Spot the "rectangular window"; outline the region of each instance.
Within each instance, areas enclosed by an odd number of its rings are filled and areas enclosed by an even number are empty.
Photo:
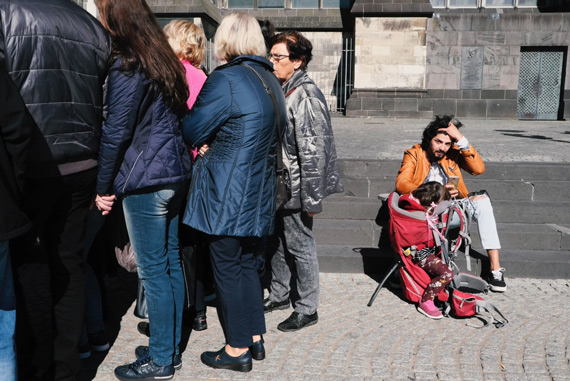
[[[253,9],[254,7],[254,0],[228,0],[228,8],[234,8],[249,9]]]
[[[458,8],[477,8],[478,6],[478,0],[449,0],[449,7]]]
[[[445,8],[446,6],[446,0],[430,0],[430,2],[433,8]]]
[[[537,0],[518,0],[517,3],[518,3],[517,6],[520,7],[537,7]]]
[[[335,8],[346,9],[350,8],[350,0],[323,0],[322,8]]]
[[[258,8],[284,8],[284,0],[258,0]]]
[[[319,0],[293,0],[292,4],[292,8],[299,8],[318,9],[319,7]]]
[[[507,7],[512,8],[514,5],[514,0],[484,0],[486,1],[485,6],[488,7],[492,8],[497,7]]]

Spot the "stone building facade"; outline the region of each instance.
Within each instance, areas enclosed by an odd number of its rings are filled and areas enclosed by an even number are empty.
[[[315,45],[314,58],[309,67],[309,75],[314,78],[327,97],[331,110],[341,110],[348,116],[422,117],[427,118],[443,113],[454,114],[459,117],[526,119],[565,119],[570,117],[570,65],[567,58],[570,41],[570,1],[557,0],[146,0],[163,24],[173,18],[187,18],[203,26],[209,38],[213,38],[217,25],[223,16],[233,11],[247,12],[259,19],[270,19],[279,30],[295,29],[303,32]],[[83,0],[84,6],[89,7],[95,0]]]
[[[525,7],[515,8],[516,2],[501,0],[502,6],[484,7],[493,1],[462,1],[474,7],[449,7],[454,1],[356,0],[352,8],[356,26],[355,88],[346,106],[346,114],[354,116],[425,117],[447,113],[460,117],[526,119],[567,119],[570,115],[570,66],[567,59],[568,47],[570,43],[570,2],[552,1],[539,1]]]

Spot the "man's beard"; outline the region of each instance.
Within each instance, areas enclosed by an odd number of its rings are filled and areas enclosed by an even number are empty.
[[[444,157],[445,157],[446,153],[446,152],[439,150],[432,153],[430,151],[430,160],[431,162],[438,161]]]

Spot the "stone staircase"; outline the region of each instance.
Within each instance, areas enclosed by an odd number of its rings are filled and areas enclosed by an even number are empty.
[[[503,163],[486,163],[485,174],[476,177],[465,174],[464,179],[469,190],[487,189],[492,199],[502,247],[500,254],[501,265],[507,269],[506,277],[570,278],[570,163]],[[363,272],[369,274],[385,274],[395,258],[386,235],[382,235],[382,227],[374,223],[381,205],[378,195],[391,192],[394,187],[396,175],[401,161],[382,161],[346,159],[340,162],[346,192],[326,198],[323,206],[324,210],[315,220],[314,230],[318,248],[320,270],[324,272]],[[473,239],[472,252],[473,272],[482,272],[488,266],[485,251],[481,248],[476,223],[472,223],[471,231]],[[464,259],[459,257],[457,263],[464,270]]]

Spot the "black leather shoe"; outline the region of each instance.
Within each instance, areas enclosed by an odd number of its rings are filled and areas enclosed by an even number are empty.
[[[267,298],[263,300],[263,305],[264,313],[271,312],[275,310],[283,310],[289,308],[289,300],[287,300],[280,302],[274,302],[272,301],[268,298]]]
[[[253,343],[249,348],[251,355],[252,358],[256,360],[264,360],[265,358],[265,352],[263,336],[262,335],[261,339]]]
[[[139,332],[140,333],[148,337],[150,337],[150,326],[148,322],[144,321],[137,323],[137,329]]]
[[[296,331],[309,326],[315,325],[318,321],[318,316],[317,311],[310,315],[302,314],[294,311],[286,320],[277,325],[278,330],[285,332]]]
[[[165,366],[160,366],[156,365],[147,351],[146,355],[136,360],[134,363],[117,367],[114,371],[116,377],[120,380],[126,381],[131,380],[158,380],[156,379],[164,380],[171,379],[174,374],[174,368],[172,364]]]
[[[201,359],[202,363],[213,368],[231,370],[243,372],[248,372],[252,370],[252,358],[250,352],[248,351],[237,357],[233,357],[227,354],[224,346],[222,349],[216,352],[203,352],[201,355]]]
[[[149,351],[149,350],[148,346],[137,346],[135,350],[135,355],[137,359],[142,357],[146,355]],[[173,362],[173,366],[175,370],[180,370],[182,367],[182,363],[181,356],[179,355],[174,355]]]
[[[204,311],[198,311],[195,318],[194,317],[193,326],[193,330],[196,331],[202,331],[207,329],[208,328],[206,316],[206,312]]]

